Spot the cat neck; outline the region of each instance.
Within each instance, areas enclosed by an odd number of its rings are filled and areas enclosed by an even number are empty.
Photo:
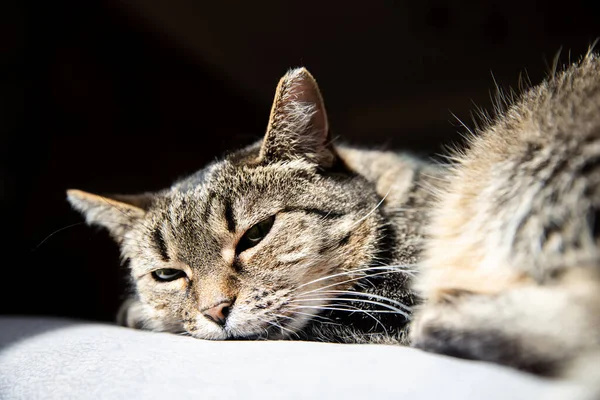
[[[367,150],[346,146],[341,146],[336,149],[340,157],[349,168],[362,176],[374,185],[375,191],[381,198],[380,211],[390,223],[393,232],[395,253],[391,261],[400,264],[414,264],[418,261],[430,207],[433,200],[435,188],[443,182],[443,169],[433,163],[409,154],[377,150]]]

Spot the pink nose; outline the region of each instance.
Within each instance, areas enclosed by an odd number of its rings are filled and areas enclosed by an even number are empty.
[[[231,304],[233,303],[226,301],[216,305],[201,312],[205,317],[221,326],[225,325],[226,319],[230,311]]]

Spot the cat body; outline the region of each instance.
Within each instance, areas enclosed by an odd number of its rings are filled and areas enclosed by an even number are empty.
[[[417,311],[410,338],[416,347],[460,357],[492,361],[545,375],[561,375],[581,358],[600,350],[600,110],[600,59],[591,52],[580,61],[529,90],[470,138],[468,148],[456,153],[445,184],[438,186],[437,200],[432,206],[432,215],[419,276],[414,286],[426,301]]]
[[[407,325],[415,298],[409,285],[421,248],[426,206],[431,196],[426,183],[436,177],[440,169],[411,156],[331,144],[325,110],[316,82],[305,69],[295,69],[282,78],[277,90],[266,135],[261,142],[230,154],[161,192],[130,196],[99,196],[75,190],[68,191],[68,199],[74,207],[85,214],[87,222],[105,227],[119,244],[123,258],[128,260],[135,294],[126,304],[119,317],[125,325],[163,331],[178,332],[205,339],[297,339],[360,343],[384,342],[407,344]]]

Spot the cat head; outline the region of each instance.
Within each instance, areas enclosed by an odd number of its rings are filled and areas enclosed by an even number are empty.
[[[289,71],[279,82],[265,136],[260,143],[230,154],[161,192],[136,195],[100,196],[76,190],[68,190],[68,200],[74,208],[83,213],[88,223],[105,227],[120,246],[123,258],[128,261],[144,324],[150,329],[185,332],[197,338],[214,339],[267,337],[280,338],[298,332],[340,291],[350,289],[362,275],[359,271],[372,264],[378,255],[383,218],[379,211],[372,212],[380,200],[371,184],[347,167],[332,145],[325,108],[316,82],[305,68]]]

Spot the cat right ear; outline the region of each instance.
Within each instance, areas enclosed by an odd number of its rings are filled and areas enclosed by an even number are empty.
[[[334,164],[336,157],[329,134],[327,117],[324,104],[317,83],[310,73],[304,68],[298,68],[289,71],[280,81],[277,87],[267,130],[260,152],[260,160],[267,162],[290,161],[296,159],[302,159],[326,168],[330,167]]]
[[[74,189],[67,190],[67,199],[72,207],[83,214],[88,224],[93,225],[97,225],[106,228],[119,243],[124,234],[130,229],[134,222],[143,218],[152,201],[152,195],[146,193],[138,195],[116,195],[108,197],[98,195]]]

